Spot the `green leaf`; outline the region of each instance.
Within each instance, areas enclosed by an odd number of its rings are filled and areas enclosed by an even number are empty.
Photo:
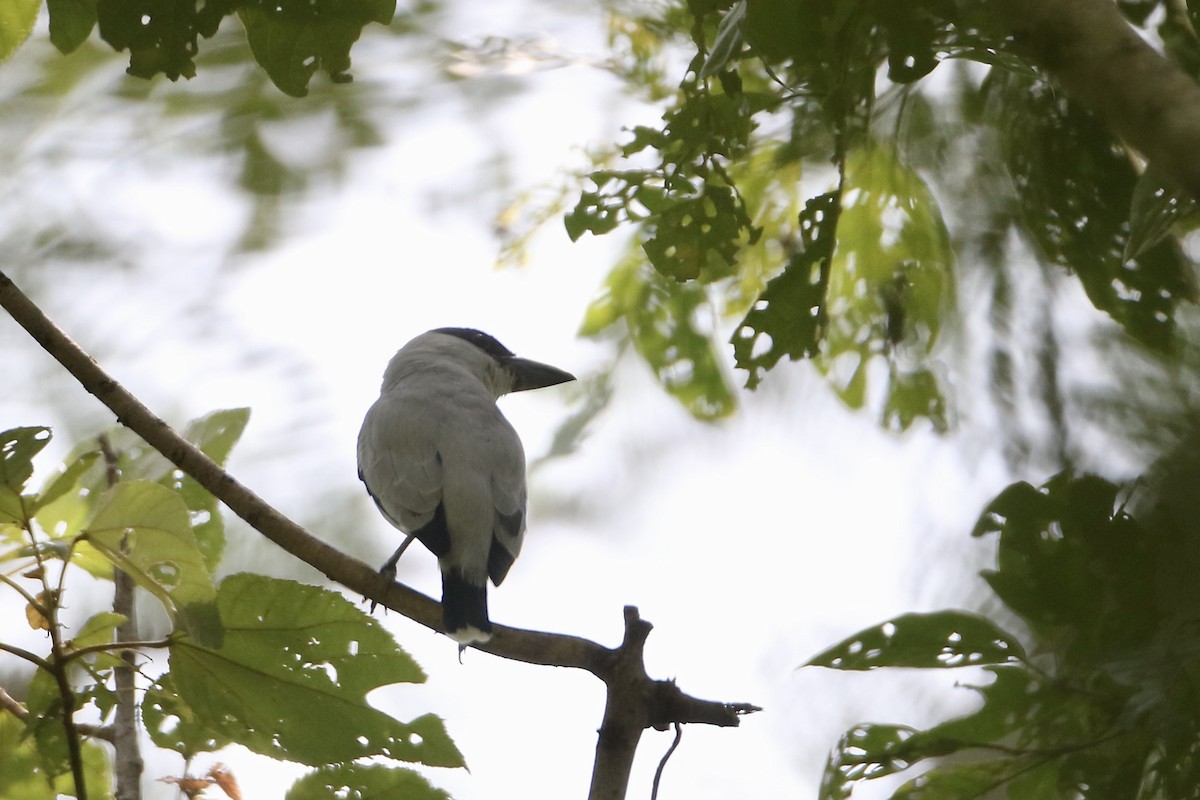
[[[86,528],[85,540],[93,545],[118,567],[130,575],[136,583],[156,595],[176,617],[177,624],[202,641],[211,642],[220,636],[212,604],[216,597],[216,591],[192,531],[187,508],[180,496],[157,483],[145,481],[122,481],[102,497],[94,516]]]
[[[463,766],[463,761],[437,717],[427,714],[405,724],[369,706],[365,695],[384,684],[424,681],[423,672],[376,621],[338,594],[317,587],[241,573],[223,580],[217,598],[225,634],[221,648],[205,648],[184,639],[171,645],[171,678],[196,720],[220,738],[232,740],[265,755],[317,766],[375,755],[438,766]]]
[[[46,774],[41,769],[41,762],[33,739],[26,735],[26,727],[15,715],[7,713],[0,714],[0,797],[16,800],[55,800],[55,793]]]
[[[288,791],[284,800],[328,800],[335,797],[341,800],[372,800],[376,798],[403,798],[407,800],[447,800],[451,796],[446,792],[435,788],[421,775],[411,770],[392,768],[380,765],[342,764],[316,770],[300,778]]]
[[[200,721],[197,714],[179,694],[171,675],[167,673],[146,690],[141,709],[142,720],[148,735],[157,746],[178,752],[186,759],[190,760],[200,753],[214,752],[235,743],[234,739],[215,731]]]
[[[311,78],[318,69],[326,71],[336,83],[349,81],[350,49],[368,23],[389,24],[395,12],[395,0],[271,0],[246,4],[239,8],[238,15],[244,25],[253,56],[279,89],[295,97],[306,96]]]
[[[861,724],[852,728],[843,735],[827,760],[818,796],[819,800],[842,800],[849,798],[854,783],[861,780],[869,780],[902,771],[911,764],[907,761],[894,758],[894,751],[901,749],[917,731],[909,726],[878,724]]]
[[[902,786],[892,795],[891,800],[944,800],[988,797],[991,791],[1034,769],[1045,765],[1047,759],[1040,755],[1026,755],[1020,757],[945,764],[916,777]],[[1018,797],[1054,797],[1057,795],[1034,795],[1022,794]],[[1050,775],[1058,775],[1058,770],[1051,765]]]
[[[844,670],[867,670],[884,667],[946,668],[1006,663],[1025,658],[1024,650],[1016,639],[987,619],[966,611],[942,611],[927,613],[908,613],[864,630],[815,656],[804,666],[821,666]]]
[[[36,497],[25,497],[22,493],[33,471],[32,458],[44,448],[51,438],[50,429],[43,427],[23,427],[0,432],[0,530],[9,527],[22,528],[36,503]]]
[[[0,62],[6,61],[28,37],[32,31],[42,4],[40,0],[5,0],[0,6]]]
[[[739,56],[743,45],[742,25],[746,14],[747,0],[737,0],[724,15],[718,27],[715,39],[711,50],[700,73],[702,79],[707,78],[723,70],[728,63]]]
[[[858,408],[871,393],[867,385],[871,360],[887,360],[887,386],[882,421],[891,428],[904,431],[916,418],[928,418],[938,431],[947,428],[945,404],[929,362],[953,294],[953,253],[937,203],[919,176],[886,147],[874,146],[851,152],[847,162],[843,202],[837,226],[837,242],[830,268],[827,296],[829,322],[825,348],[815,362],[848,404]]]
[[[696,327],[706,316],[713,313],[704,287],[697,283],[682,284],[665,277],[635,257],[628,257],[615,267],[606,280],[603,294],[589,307],[581,335],[595,336],[617,321],[626,322],[631,341],[665,390],[678,400],[697,418],[710,420],[727,416],[735,410],[736,402],[723,370],[711,336]]]
[[[840,208],[840,195],[831,192],[809,199],[799,217],[799,241],[790,247],[791,255],[783,272],[771,280],[738,327],[732,339],[736,366],[749,372],[746,387],[754,390],[761,380],[761,374],[771,369],[785,356],[793,360],[816,355],[829,317],[826,306],[830,262],[834,251]]]
[[[97,22],[97,0],[46,0],[50,18],[49,26],[51,43],[62,53],[67,54],[74,52],[89,37]]]

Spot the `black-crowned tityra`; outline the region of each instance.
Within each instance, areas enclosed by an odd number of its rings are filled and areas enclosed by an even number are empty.
[[[394,576],[397,559],[414,537],[437,556],[442,575],[444,627],[447,634],[462,644],[486,641],[491,633],[486,597],[487,579],[499,586],[520,551],[525,531],[526,496],[525,457],[520,438],[495,403],[505,393],[551,386],[573,380],[575,376],[552,366],[517,357],[487,333],[465,328],[439,328],[417,336],[396,353],[386,368],[380,396],[365,416],[358,440],[358,473],[385,519],[408,536],[380,571]]]

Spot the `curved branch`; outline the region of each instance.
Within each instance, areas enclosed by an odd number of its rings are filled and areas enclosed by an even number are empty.
[[[1126,20],[1112,0],[988,0],[991,13],[1014,38],[1015,44],[1054,79],[1066,94],[1097,115],[1110,132],[1122,138],[1142,154],[1157,173],[1184,188],[1193,198],[1200,199],[1200,116],[1200,86],[1180,68],[1144,41]]]
[[[194,479],[262,535],[334,581],[434,631],[442,632],[440,604],[405,585],[389,581],[373,568],[319,540],[264,501],[161,420],[103,370],[0,271],[0,305],[87,390],[111,410],[120,421]],[[756,706],[699,700],[683,694],[673,681],[655,681],[646,674],[642,656],[644,644],[652,626],[639,618],[636,607],[625,608],[626,634],[622,645],[614,650],[580,637],[495,625],[491,641],[472,646],[494,655],[531,664],[585,669],[605,682],[608,692],[604,721],[600,729],[591,798],[623,798],[636,745],[642,731],[651,726],[663,730],[675,722],[693,722],[736,727],[741,715],[759,710]]]

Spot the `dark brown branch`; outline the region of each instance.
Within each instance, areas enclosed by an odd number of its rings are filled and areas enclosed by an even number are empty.
[[[262,535],[340,584],[435,631],[441,631],[441,608],[434,600],[402,584],[390,582],[369,565],[348,556],[316,538],[262,500],[175,431],[129,393],[50,320],[4,274],[0,272],[0,305],[51,355],[124,424],[220,500]],[[625,609],[626,626],[625,641],[615,650],[579,637],[495,625],[492,640],[475,648],[498,656],[527,663],[584,669],[605,681],[609,695],[599,736],[591,798],[623,798],[636,745],[643,729],[650,727],[664,729],[675,721],[737,726],[740,715],[758,710],[755,706],[701,701],[681,693],[673,682],[655,681],[646,675],[641,653],[652,626],[639,618],[635,607]]]

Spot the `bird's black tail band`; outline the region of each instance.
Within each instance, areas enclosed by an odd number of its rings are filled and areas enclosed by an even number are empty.
[[[488,617],[486,579],[479,585],[469,582],[455,569],[443,571],[442,581],[443,587],[442,603],[443,607],[443,622],[447,635],[463,644],[486,641],[491,637],[492,627]]]

